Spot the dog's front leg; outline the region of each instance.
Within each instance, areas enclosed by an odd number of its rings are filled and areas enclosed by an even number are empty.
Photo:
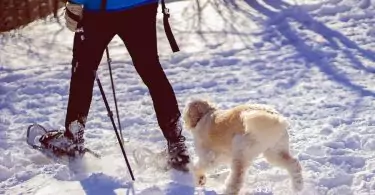
[[[206,172],[208,169],[213,167],[215,163],[215,158],[216,160],[215,154],[211,151],[212,152],[206,151],[200,151],[200,153],[198,159],[193,165],[193,170],[195,178],[196,184],[198,186],[204,186],[206,183]]]
[[[208,165],[207,161],[203,158],[199,157],[197,161],[194,163],[193,168],[194,178],[195,176],[195,182],[197,186],[204,186],[206,183],[206,176],[205,174],[208,167]]]

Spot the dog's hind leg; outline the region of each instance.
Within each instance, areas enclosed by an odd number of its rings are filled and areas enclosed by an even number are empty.
[[[297,191],[301,191],[303,188],[303,180],[302,169],[300,164],[298,160],[291,155],[289,151],[289,138],[288,134],[285,134],[274,147],[268,149],[263,153],[268,162],[272,164],[286,169],[288,172],[292,180],[292,185],[294,190]]]
[[[237,195],[240,191],[242,187],[246,176],[247,170],[253,160],[263,151],[264,151],[264,147],[260,143],[253,139],[253,135],[249,134],[244,135],[236,135],[232,142],[232,154],[231,171],[226,181],[225,189],[224,194]]]

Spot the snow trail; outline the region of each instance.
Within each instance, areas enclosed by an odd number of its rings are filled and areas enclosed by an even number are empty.
[[[231,11],[223,8],[223,14],[228,17],[232,28],[219,17],[210,4],[202,13],[208,25],[198,33],[192,20],[188,18],[193,10],[193,2],[181,1],[170,3],[171,15],[171,26],[182,51],[172,55],[160,21],[158,25],[159,50],[161,62],[176,93],[181,111],[189,97],[199,96],[210,98],[222,108],[226,108],[248,102],[272,104],[290,119],[292,126],[290,130],[293,154],[301,161],[305,178],[305,190],[300,194],[345,194],[368,195],[375,194],[375,118],[373,113],[375,109],[375,50],[375,6],[370,0],[322,0],[306,1],[247,0],[238,2],[244,10],[231,15]],[[35,122],[51,128],[63,128],[69,86],[71,53],[73,34],[65,28],[50,22],[37,21],[13,37],[0,36],[0,194],[71,194],[116,194],[167,195],[194,194],[195,190],[188,175],[179,175],[167,173],[150,168],[144,169],[135,165],[130,152],[140,146],[155,150],[163,149],[165,142],[158,128],[148,91],[138,76],[120,39],[116,36],[109,45],[124,136],[130,141],[124,143],[135,172],[136,182],[132,183],[125,164],[98,88],[94,85],[94,95],[85,134],[87,146],[103,155],[101,160],[88,159],[90,171],[87,175],[75,175],[64,165],[51,162],[36,151],[27,147],[25,140],[27,126]],[[261,157],[255,160],[246,180],[245,194],[291,194],[289,177],[285,171],[271,166]],[[211,195],[220,194],[228,169],[224,167],[218,169],[221,174],[213,174],[209,179],[204,193]],[[106,60],[104,56],[98,72],[111,106],[114,110]],[[185,131],[189,149],[194,155],[191,135]]]

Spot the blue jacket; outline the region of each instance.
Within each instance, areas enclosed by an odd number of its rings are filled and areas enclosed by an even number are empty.
[[[154,2],[158,2],[158,0],[107,0],[106,10],[109,11],[123,10],[127,9],[141,5],[150,3]],[[97,11],[101,9],[101,4],[102,0],[69,0],[75,3],[84,5],[84,9],[87,10],[93,11]]]

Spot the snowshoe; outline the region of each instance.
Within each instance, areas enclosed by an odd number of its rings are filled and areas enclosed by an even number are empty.
[[[165,172],[173,169],[184,172],[188,172],[189,170],[186,163],[178,161],[173,162],[171,161],[175,158],[171,158],[169,153],[168,153],[167,149],[165,149],[161,151],[153,151],[147,148],[139,147],[133,150],[133,157],[135,162],[139,167],[140,169],[144,169],[153,168],[157,170],[160,170]]]
[[[147,148],[139,147],[133,151],[133,157],[135,162],[139,167],[139,168],[144,170],[152,167],[158,170],[166,171],[170,169],[168,165],[167,158],[167,151],[165,150],[157,152],[155,152]]]
[[[29,145],[34,149],[38,150],[42,153],[48,157],[56,158],[60,159],[63,158],[67,158],[70,160],[80,156],[83,156],[85,153],[89,153],[98,158],[100,158],[100,155],[87,148],[84,148],[79,150],[75,147],[73,142],[64,136],[64,130],[54,130],[48,131],[41,125],[37,124],[33,124],[28,127],[27,132],[27,137],[26,141],[28,145]],[[58,140],[59,142],[55,141]]]

